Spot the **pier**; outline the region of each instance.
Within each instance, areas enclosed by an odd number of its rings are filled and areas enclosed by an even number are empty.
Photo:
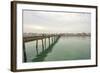
[[[52,48],[57,42],[61,36],[62,35],[52,34],[47,35],[45,34],[41,34],[43,35],[35,36],[28,36],[30,37],[26,36],[28,37],[23,37],[23,50],[24,62],[27,62],[26,50],[25,45],[26,42],[35,41],[36,43],[35,42],[36,48],[35,46],[36,51],[36,55],[38,57],[34,59],[35,62],[36,59],[43,60],[39,57],[42,56],[44,56],[45,57],[48,52],[48,51],[52,50]],[[41,41],[42,50],[43,51],[39,53],[38,50],[39,44],[38,46],[39,42],[37,41]],[[46,44],[49,43],[49,45]]]

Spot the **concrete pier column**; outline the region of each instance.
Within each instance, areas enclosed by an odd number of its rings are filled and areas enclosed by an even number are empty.
[[[36,50],[38,56],[38,40],[36,40]]]
[[[45,39],[45,50],[46,48],[46,37]]]
[[[25,47],[25,42],[23,42],[23,57],[24,55],[23,59],[24,57],[24,62],[27,62],[27,59]]]
[[[43,39],[41,39],[42,41],[42,51],[44,51],[44,44]]]

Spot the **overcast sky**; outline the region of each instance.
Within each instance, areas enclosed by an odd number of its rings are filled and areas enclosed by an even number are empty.
[[[52,12],[48,11],[50,12],[46,11],[30,11],[26,10],[28,11],[23,11],[23,30],[25,34],[25,32],[34,33],[42,33],[40,32],[49,33],[65,33],[70,32],[72,33],[85,32],[89,33],[91,31],[90,27],[91,29],[91,14],[89,13],[83,13],[67,12]]]

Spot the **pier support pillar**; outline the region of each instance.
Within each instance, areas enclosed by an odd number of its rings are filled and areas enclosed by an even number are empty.
[[[42,41],[42,51],[44,51],[44,44],[43,39],[41,39]]]
[[[50,45],[50,37],[48,38],[49,42],[49,47]]]
[[[25,47],[25,42],[23,42],[23,50],[24,62],[27,62],[27,59]]]
[[[45,39],[45,50],[46,48],[46,37]]]
[[[38,40],[36,40],[36,50],[38,56]]]

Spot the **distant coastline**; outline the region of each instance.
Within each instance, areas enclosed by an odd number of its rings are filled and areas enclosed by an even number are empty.
[[[23,37],[27,37],[36,36],[41,36],[54,35],[67,36],[86,36],[90,37],[91,35],[91,33],[87,33],[83,32],[81,33],[23,33]]]

